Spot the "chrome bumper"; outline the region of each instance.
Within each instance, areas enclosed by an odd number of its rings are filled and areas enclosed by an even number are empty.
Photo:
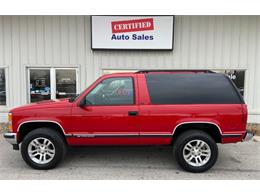
[[[248,141],[252,139],[254,135],[255,134],[247,130],[245,135],[243,139],[243,141]]]
[[[17,134],[16,133],[6,132],[5,134],[4,132],[4,137],[6,140],[8,142],[13,145],[19,144],[17,142]]]

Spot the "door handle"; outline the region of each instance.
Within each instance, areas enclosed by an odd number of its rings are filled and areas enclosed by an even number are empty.
[[[138,111],[128,111],[128,115],[131,116],[137,116],[138,115]]]

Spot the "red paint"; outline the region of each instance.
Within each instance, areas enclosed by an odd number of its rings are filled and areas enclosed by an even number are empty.
[[[143,31],[154,30],[154,25],[153,18],[147,18],[145,19],[128,20],[120,21],[115,21],[111,22],[112,29],[112,33],[119,33],[134,32]]]
[[[239,134],[242,136],[234,137],[223,136],[222,143],[229,143],[238,142],[242,140],[245,133],[247,116],[247,109],[245,104],[225,104],[177,105],[151,105],[144,74],[125,73],[115,74],[105,75],[100,78],[84,91],[76,101],[71,103],[66,99],[52,101],[44,101],[39,103],[35,103],[19,107],[11,110],[13,117],[13,131],[17,132],[19,126],[22,122],[37,120],[43,120],[54,121],[60,124],[63,128],[66,135],[70,135],[67,139],[68,144],[75,145],[141,145],[160,144],[165,145],[171,143],[173,134],[176,127],[181,124],[201,121],[215,124],[219,126],[222,135]],[[135,105],[113,106],[86,106],[83,108],[79,107],[80,100],[100,82],[104,79],[113,77],[131,77],[134,79],[135,95]],[[71,134],[94,135],[98,137],[73,137]],[[138,111],[140,115],[134,116],[129,116],[127,111]],[[19,136],[19,132],[16,134]]]

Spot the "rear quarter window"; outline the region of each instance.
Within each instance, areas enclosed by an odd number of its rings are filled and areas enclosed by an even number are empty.
[[[153,104],[239,104],[243,103],[243,99],[239,94],[232,82],[228,77],[223,74],[201,73],[195,74],[145,74],[148,89],[152,105]]]

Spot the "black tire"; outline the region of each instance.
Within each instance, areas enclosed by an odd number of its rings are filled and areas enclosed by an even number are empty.
[[[195,173],[198,173],[206,171],[212,167],[216,162],[218,157],[218,149],[217,145],[215,141],[211,136],[204,132],[200,130],[190,130],[183,133],[176,138],[173,148],[173,152],[178,163],[184,170]],[[206,143],[209,147],[211,152],[211,154],[208,161],[205,161],[205,164],[200,166],[194,166],[190,164],[185,160],[184,155],[184,151],[183,151],[186,144],[193,140],[201,140]]]
[[[66,153],[67,146],[63,137],[59,133],[52,129],[48,128],[37,128],[26,135],[22,142],[21,149],[21,153],[24,160],[29,166],[35,169],[44,170],[51,169],[57,166],[61,161],[64,157]],[[32,140],[36,139],[37,138],[45,138],[49,140],[53,145],[55,150],[54,155],[51,160],[50,162],[44,164],[40,164],[33,161],[30,157],[28,151],[29,144],[30,144]]]

